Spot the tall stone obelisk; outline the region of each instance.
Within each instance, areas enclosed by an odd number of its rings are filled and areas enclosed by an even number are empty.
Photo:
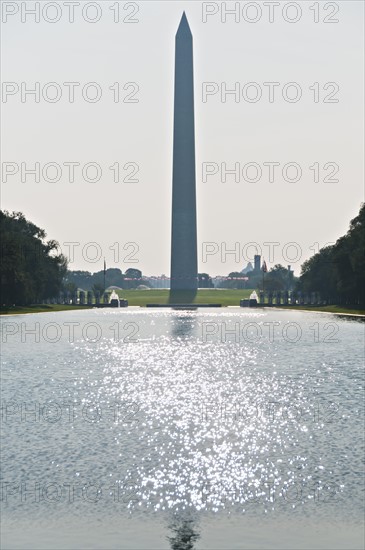
[[[171,290],[196,290],[198,285],[197,262],[197,238],[196,205],[195,152],[194,123],[194,93],[193,70],[193,45],[192,34],[184,11],[175,39],[175,77],[174,110],[173,163],[172,221],[171,264]]]

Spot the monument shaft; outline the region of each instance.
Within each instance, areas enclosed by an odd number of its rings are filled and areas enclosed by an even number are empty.
[[[174,110],[173,161],[172,223],[171,262],[171,290],[196,290],[198,285],[197,262],[197,238],[196,205],[195,147],[194,126],[194,92],[193,69],[193,46],[192,35],[184,12],[176,35],[175,54],[175,77]]]

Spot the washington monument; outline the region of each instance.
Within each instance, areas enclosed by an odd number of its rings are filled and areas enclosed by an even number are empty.
[[[195,166],[194,111],[193,51],[193,45],[192,36],[186,16],[184,11],[175,39],[175,76],[174,109],[173,160],[172,222],[171,259],[171,290],[196,290],[198,286],[197,259],[196,189]]]

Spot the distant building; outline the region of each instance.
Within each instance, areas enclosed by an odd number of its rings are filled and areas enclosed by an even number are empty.
[[[255,255],[254,258],[254,268],[255,272],[259,272],[261,268],[261,256],[259,255]]]
[[[251,262],[248,262],[246,267],[239,273],[243,274],[246,274],[253,270],[254,269]]]
[[[157,276],[143,277],[144,280],[148,281],[151,285],[152,288],[166,289],[170,289],[170,277],[166,277],[165,275],[160,275],[162,276]]]
[[[220,284],[221,283],[227,279],[227,277],[221,276],[214,276],[216,277],[212,277],[212,281],[215,288],[218,288]]]

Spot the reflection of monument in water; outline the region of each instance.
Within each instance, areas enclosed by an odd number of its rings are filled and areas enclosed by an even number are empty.
[[[199,533],[195,530],[196,528],[194,521],[192,519],[188,519],[176,518],[174,522],[170,525],[170,529],[173,531],[174,535],[173,537],[168,537],[171,546],[171,550],[194,550],[194,544],[200,537]]]
[[[175,338],[189,338],[194,330],[194,322],[195,318],[190,315],[182,314],[176,315],[171,319],[172,328],[171,326],[171,335]]]
[[[171,265],[171,291],[178,290],[185,290],[196,291],[198,284],[197,261],[196,193],[195,168],[194,108],[193,54],[192,34],[184,11],[176,36],[175,51],[175,80],[174,103],[173,169],[172,214]]]

